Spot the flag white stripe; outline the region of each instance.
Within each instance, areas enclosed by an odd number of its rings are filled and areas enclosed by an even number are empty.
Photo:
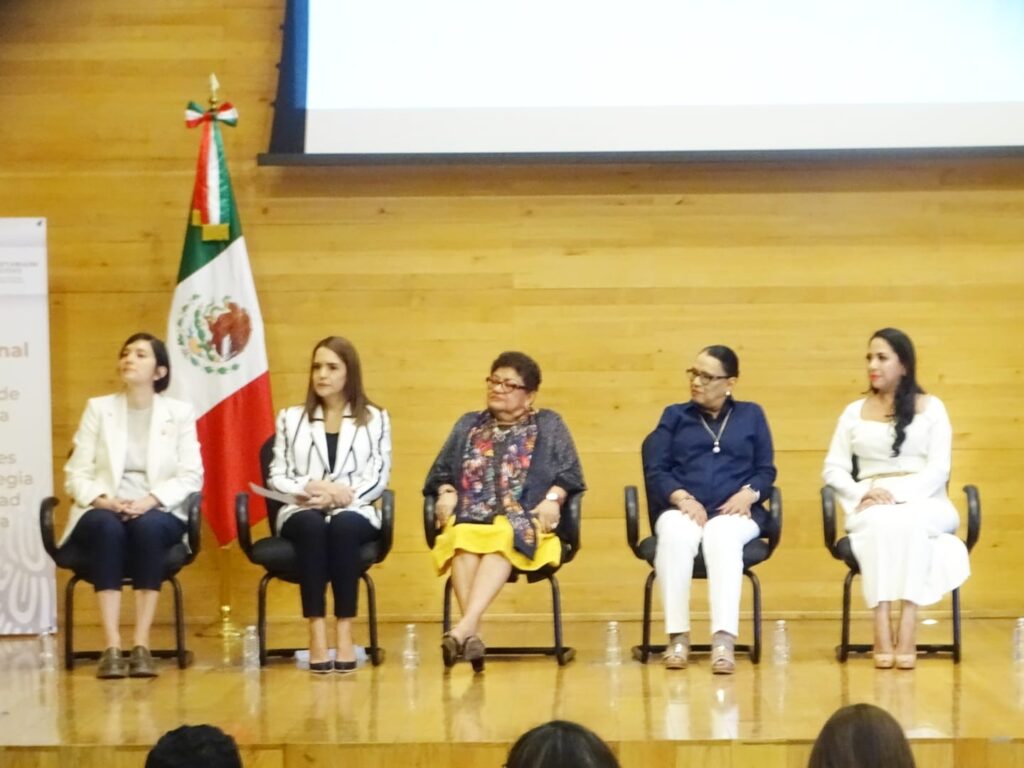
[[[168,351],[171,363],[171,384],[167,394],[192,403],[200,416],[237,391],[268,371],[263,323],[254,282],[249,264],[244,237],[239,237],[212,261],[190,275],[176,287],[168,327]],[[190,343],[196,345],[195,313],[223,300],[227,295],[249,314],[251,335],[243,351],[224,363],[212,363],[201,358],[201,350],[182,349],[178,336],[184,336],[186,347]],[[182,316],[182,307],[187,307],[187,314]],[[223,374],[216,371],[221,368],[228,369]],[[215,368],[213,372],[205,371],[207,367]],[[208,335],[208,329],[204,327],[202,331]]]
[[[219,155],[216,141],[213,132],[216,128],[212,125],[208,128],[211,132],[210,143],[207,160],[207,203],[208,223],[213,224],[222,223],[221,219],[220,180]]]

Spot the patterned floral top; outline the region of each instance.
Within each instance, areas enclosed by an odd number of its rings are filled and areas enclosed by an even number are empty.
[[[551,486],[557,485],[571,495],[586,490],[578,455],[566,425],[558,414],[543,408],[517,424],[507,427],[499,426],[489,411],[466,413],[455,425],[429,472],[424,487],[424,495],[435,495],[440,485],[449,484],[457,489],[459,500],[456,510],[456,524],[490,524],[499,513],[507,517],[514,530],[516,549],[531,558],[536,546],[536,531],[529,514],[544,498]]]

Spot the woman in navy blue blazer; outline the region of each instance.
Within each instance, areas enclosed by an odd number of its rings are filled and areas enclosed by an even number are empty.
[[[657,543],[655,566],[663,596],[668,646],[662,661],[668,669],[681,669],[687,665],[690,643],[689,601],[694,559],[702,545],[707,572],[712,626],[712,672],[730,675],[735,669],[734,648],[738,630],[744,544],[759,536],[768,514],[759,502],[770,497],[776,475],[771,435],[763,410],[756,403],[735,401],[731,394],[739,375],[739,360],[727,346],[717,345],[703,348],[688,372],[691,400],[666,408],[657,426],[644,445],[644,471]]]

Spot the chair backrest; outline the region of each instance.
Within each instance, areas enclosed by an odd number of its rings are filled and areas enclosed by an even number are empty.
[[[652,494],[652,490],[646,480],[646,472],[644,472],[644,484],[649,524],[652,535],[655,529],[655,522],[657,515],[661,510],[655,511],[658,505]],[[654,432],[652,432],[644,438],[641,448],[642,467],[644,469],[652,463],[653,459],[651,444]]]
[[[273,458],[273,447],[276,436],[272,435],[261,445],[260,452],[260,464],[262,477],[264,486],[269,488],[270,468]],[[267,512],[267,518],[272,532],[276,532],[278,527],[276,521],[279,512],[284,505],[278,501],[263,497]]]

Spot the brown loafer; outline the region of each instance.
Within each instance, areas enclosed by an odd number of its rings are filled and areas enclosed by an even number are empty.
[[[486,646],[478,636],[474,635],[467,638],[463,645],[463,657],[470,662],[474,672],[479,673],[483,671],[485,662]]]
[[[456,637],[447,631],[442,637],[442,641],[441,645],[443,662],[445,667],[449,668],[454,666],[462,654],[463,650]]]
[[[102,652],[97,669],[97,678],[102,679],[119,679],[124,678],[128,675],[129,667],[128,663],[122,654],[120,649],[114,647],[110,647]]]
[[[712,651],[712,658],[711,665],[712,673],[718,675],[726,675],[733,674],[735,670],[735,659],[733,649],[725,645],[715,645]]]
[[[148,649],[141,645],[137,645],[132,649],[129,660],[129,676],[133,678],[143,678],[156,677],[158,673],[153,659]]]

